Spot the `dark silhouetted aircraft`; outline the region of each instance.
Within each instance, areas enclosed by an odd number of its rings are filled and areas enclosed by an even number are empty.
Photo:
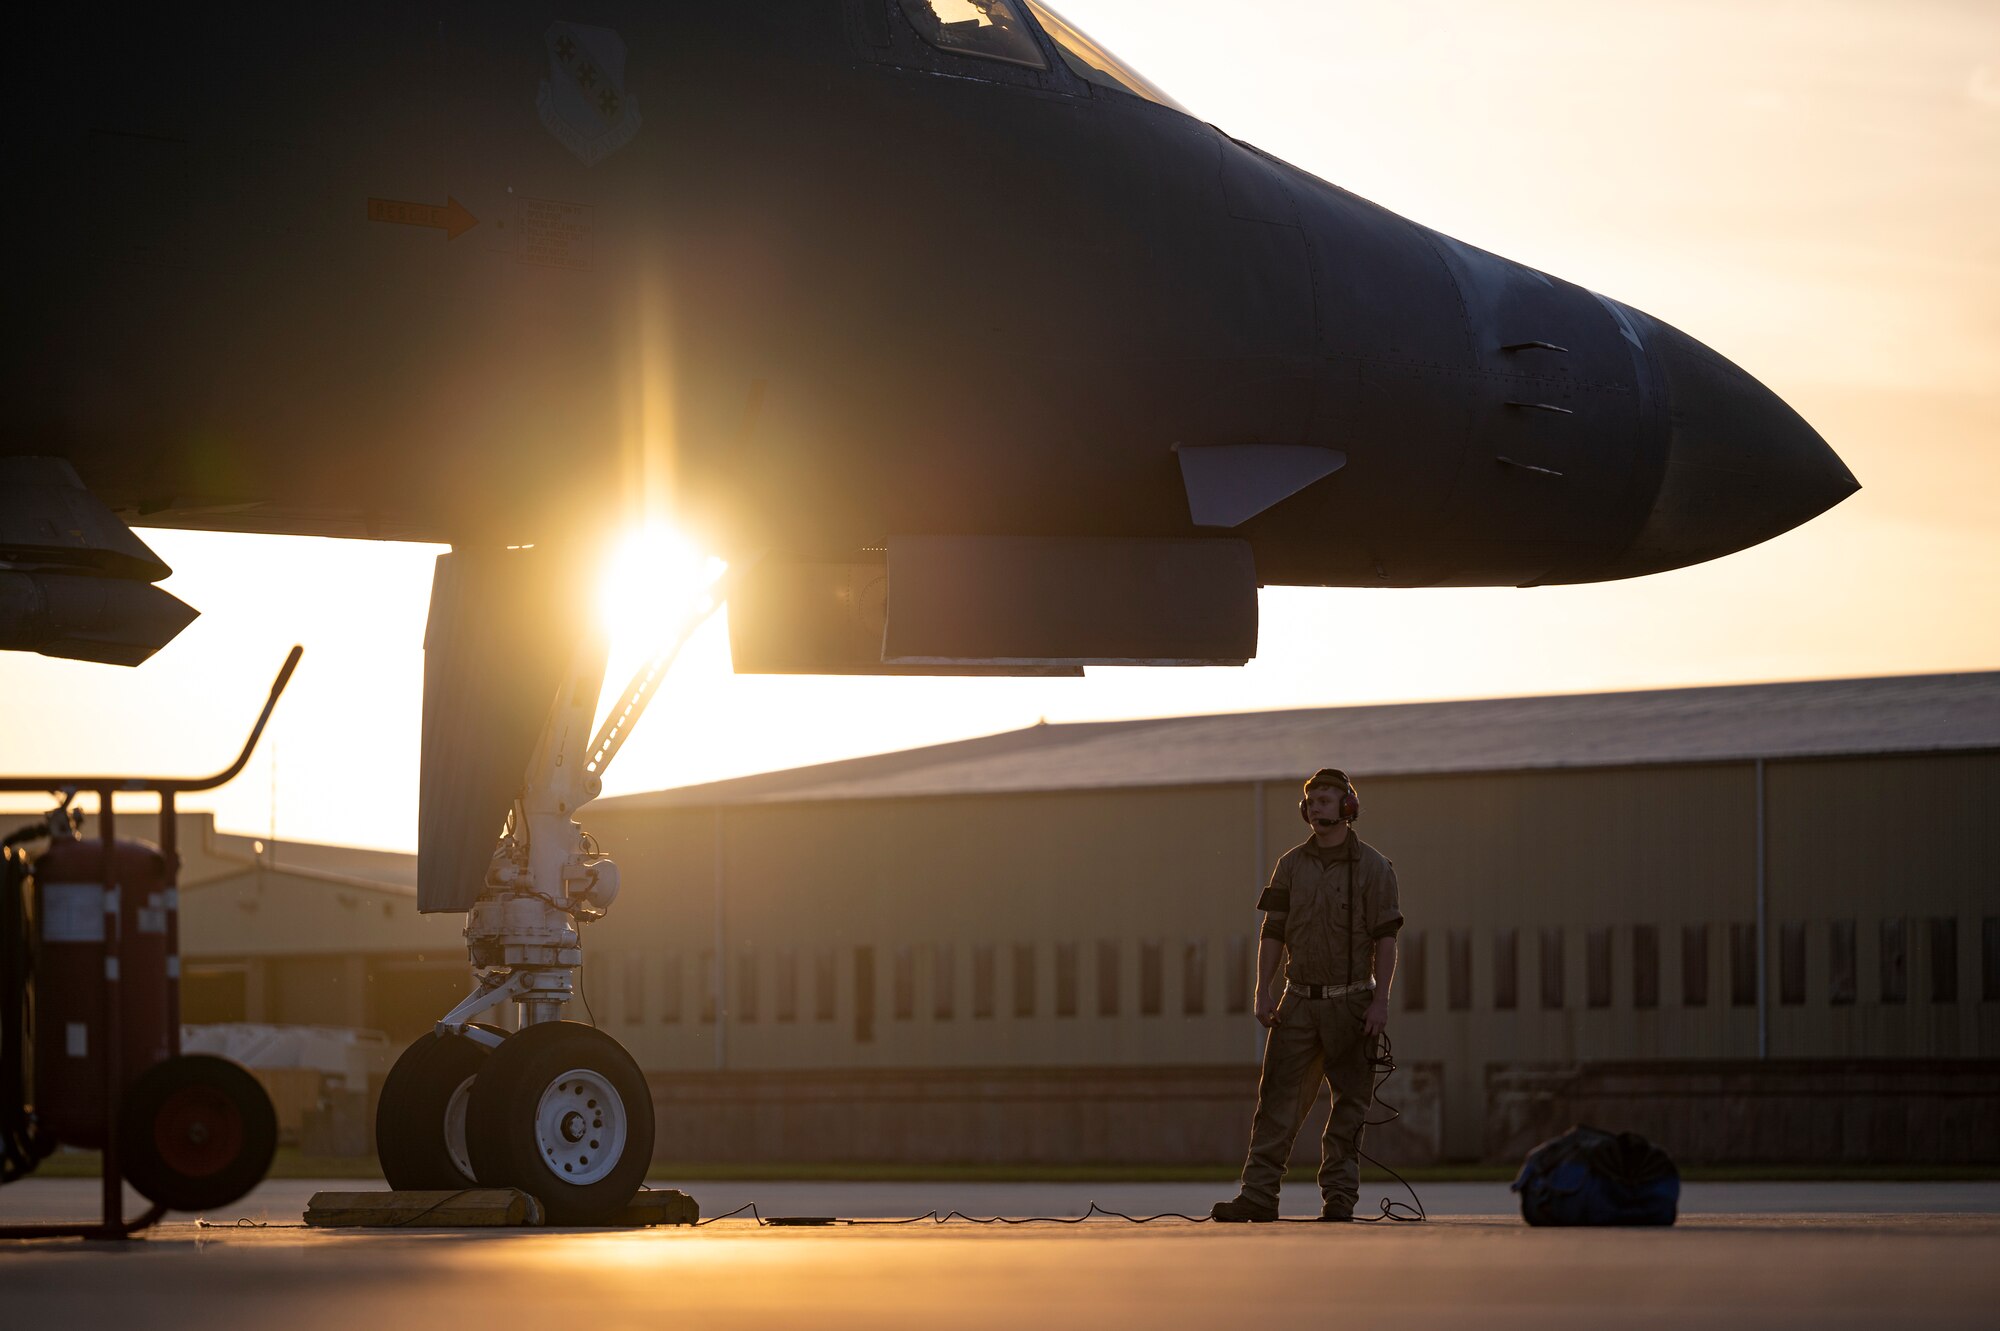
[[[478,1009],[512,997],[535,1024],[567,998],[576,922],[607,905],[615,878],[579,841],[570,814],[596,791],[579,763],[604,669],[583,618],[586,559],[650,501],[733,565],[729,622],[739,671],[1069,674],[1090,663],[1239,663],[1255,653],[1258,586],[1541,585],[1634,577],[1725,555],[1800,525],[1858,488],[1839,458],[1786,403],[1719,354],[1639,310],[1411,223],[1205,124],[1035,0],[847,0],[598,4],[567,14],[503,0],[477,5],[219,6],[19,18],[5,135],[16,188],[0,446],[0,648],[135,664],[172,638],[194,613],[153,584],[168,572],[127,525],[445,542],[428,632],[420,886],[424,909],[467,910],[483,986],[434,1037],[456,1049]],[[438,1116],[390,1176],[445,1187],[484,1157],[499,1177],[533,1154],[477,1104],[470,1158],[440,1147]]]

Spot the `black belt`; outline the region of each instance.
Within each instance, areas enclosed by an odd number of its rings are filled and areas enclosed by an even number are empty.
[[[1373,991],[1375,982],[1371,979],[1350,984],[1334,985],[1308,985],[1287,982],[1287,992],[1295,993],[1305,999],[1328,999],[1342,997],[1356,992]]]

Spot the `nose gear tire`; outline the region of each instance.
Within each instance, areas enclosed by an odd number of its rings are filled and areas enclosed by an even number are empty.
[[[252,1075],[237,1064],[212,1055],[194,1054],[168,1058],[143,1073],[124,1095],[119,1111],[119,1157],[125,1180],[150,1201],[176,1211],[197,1212],[225,1206],[243,1197],[265,1178],[278,1143],[276,1117],[268,1095]]]
[[[481,1185],[522,1188],[541,1202],[550,1225],[614,1224],[634,1197],[650,1162],[655,1133],[650,1089],[635,1061],[611,1036],[579,1022],[559,1021],[534,1024],[511,1037],[489,1058],[474,1082],[467,1110],[467,1141],[475,1174]]]
[[[382,1084],[375,1124],[378,1159],[389,1187],[398,1190],[455,1190],[475,1186],[465,1142],[464,1121],[471,1085],[492,1052],[488,1047],[463,1036],[442,1036],[433,1030],[416,1039],[399,1057]],[[477,1028],[505,1036],[507,1032],[482,1024]]]

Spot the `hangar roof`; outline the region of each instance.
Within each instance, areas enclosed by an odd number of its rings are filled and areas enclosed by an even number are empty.
[[[1295,780],[1323,765],[1339,765],[1359,779],[1373,776],[1672,764],[1770,758],[2000,749],[2000,671],[1270,711],[1113,722],[1046,724],[969,740],[599,801],[599,807],[622,810],[755,804],[784,799],[863,799]]]

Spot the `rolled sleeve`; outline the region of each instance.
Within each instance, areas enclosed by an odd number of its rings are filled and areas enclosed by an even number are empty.
[[[1370,894],[1369,911],[1369,932],[1371,939],[1378,941],[1395,935],[1402,927],[1404,919],[1400,906],[1398,883],[1393,864],[1385,863],[1384,869],[1377,879]]]

